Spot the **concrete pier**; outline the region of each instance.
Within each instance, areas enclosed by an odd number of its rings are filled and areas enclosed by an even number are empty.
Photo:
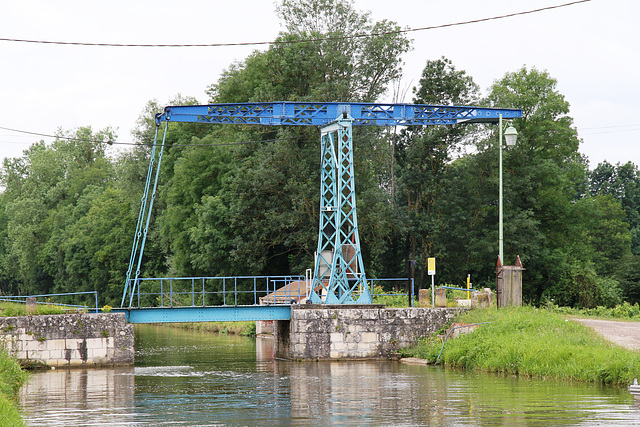
[[[133,325],[126,323],[125,315],[121,313],[102,313],[90,314],[81,314],[39,315],[0,318],[0,346],[6,349],[10,355],[27,362],[41,363],[56,367],[79,367],[109,365],[126,365],[134,363],[134,342]]]
[[[465,308],[386,308],[378,306],[350,306],[301,305],[292,307],[291,320],[274,322],[275,356],[290,359],[374,359],[387,358],[401,348],[415,344],[422,337],[433,335],[437,331],[456,317]]]

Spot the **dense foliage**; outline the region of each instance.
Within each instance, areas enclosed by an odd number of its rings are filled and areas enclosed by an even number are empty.
[[[504,151],[505,264],[512,264],[518,254],[525,266],[524,299],[535,304],[548,301],[565,306],[590,307],[640,301],[640,174],[636,165],[598,165],[592,172],[579,152],[579,140],[564,96],[558,92],[556,80],[546,71],[525,67],[498,78],[484,96],[472,77],[445,58],[427,60],[412,102],[435,104],[465,104],[521,108],[524,116],[512,122],[519,132],[519,145]],[[319,134],[314,128],[181,124],[169,126],[155,207],[143,264],[143,276],[301,274],[313,265],[319,217]],[[137,146],[112,157],[105,153],[106,142],[116,140],[111,128],[95,132],[89,127],[60,132],[54,144],[35,143],[21,157],[5,159],[0,174],[0,292],[25,294],[98,290],[101,304],[119,306],[154,135],[153,114],[160,109],[158,101],[149,101],[133,133]],[[359,128],[354,131],[358,219],[367,274],[371,277],[415,277],[417,286],[430,285],[426,270],[427,257],[437,257],[439,283],[462,284],[470,273],[475,287],[494,286],[498,220],[497,126],[473,124],[404,129]],[[412,45],[395,22],[372,20],[370,14],[353,9],[353,2],[282,0],[277,10],[285,28],[273,45],[233,64],[207,88],[210,102],[303,101],[379,101],[402,73],[402,56]],[[178,97],[168,104],[194,104],[192,98]],[[370,37],[344,38],[361,33],[375,34]]]

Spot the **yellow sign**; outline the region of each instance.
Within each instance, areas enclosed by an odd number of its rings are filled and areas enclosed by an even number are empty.
[[[435,275],[436,273],[436,267],[435,258],[428,258],[428,275]]]

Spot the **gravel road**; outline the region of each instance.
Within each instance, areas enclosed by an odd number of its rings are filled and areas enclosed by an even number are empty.
[[[592,328],[607,339],[614,343],[632,350],[640,350],[640,322],[615,321],[590,319],[572,319],[584,325]]]

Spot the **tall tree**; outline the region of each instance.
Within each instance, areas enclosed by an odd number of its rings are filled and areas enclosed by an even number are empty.
[[[542,298],[550,298],[568,305],[592,305],[606,301],[613,303],[619,296],[615,279],[602,276],[611,272],[608,267],[624,256],[625,235],[623,223],[616,206],[605,199],[581,200],[587,191],[587,164],[578,151],[578,138],[569,113],[569,104],[556,89],[557,83],[546,71],[523,68],[506,76],[494,84],[488,99],[492,106],[522,108],[524,117],[512,121],[519,133],[517,146],[504,151],[505,252],[508,258],[502,262],[511,263],[519,254],[527,270],[523,290],[524,298],[535,303]],[[466,176],[465,180],[476,180],[463,187],[472,190],[463,198],[455,190],[447,194],[449,200],[442,204],[450,209],[438,240],[448,245],[459,236],[468,236],[469,245],[450,247],[445,258],[450,266],[465,260],[475,260],[468,266],[479,280],[491,283],[495,277],[493,270],[497,251],[497,174],[497,153],[495,136],[479,141],[477,154],[455,161],[452,170],[457,174],[446,177]],[[445,188],[454,189],[456,181],[445,182]],[[602,253],[603,245],[617,249]],[[613,233],[597,233],[596,229],[608,229]]]
[[[244,60],[231,65],[208,91],[211,102],[302,101],[373,101],[385,91],[390,81],[401,74],[401,55],[409,49],[410,43],[396,24],[387,21],[373,22],[369,13],[355,10],[352,1],[315,0],[311,1],[283,1],[278,8],[285,30],[267,51],[253,53]],[[232,258],[246,260],[244,267],[254,272],[287,272],[300,273],[311,266],[317,242],[319,170],[319,137],[316,129],[302,128],[295,129],[254,127],[248,128],[239,127],[229,131],[240,134],[248,141],[277,140],[236,149],[232,152],[234,167],[230,169],[225,184],[217,194],[205,193],[201,201],[224,215],[231,226],[233,241],[225,243]],[[380,214],[389,204],[382,185],[380,153],[389,147],[374,130],[356,130],[355,156],[360,212],[359,219],[364,239],[384,241],[387,227],[381,225],[388,220]],[[197,243],[197,247],[212,253],[219,253],[224,244],[220,240],[215,246]],[[365,255],[368,259],[379,258],[381,252],[375,245],[365,246]],[[204,254],[199,254],[193,258],[201,266]],[[195,230],[201,230],[204,224],[198,219]],[[353,37],[357,32],[370,34],[366,37]],[[205,226],[204,233],[214,235],[213,231]],[[229,237],[226,233],[217,233],[217,238]],[[204,214],[198,205],[195,210]]]
[[[442,256],[442,247],[438,248],[433,244],[439,221],[440,212],[437,207],[441,194],[448,189],[443,188],[441,180],[454,154],[461,149],[462,144],[478,127],[458,126],[435,126],[403,130],[394,151],[396,158],[400,208],[406,222],[406,230],[404,236],[397,236],[399,248],[404,248],[405,265],[409,276],[414,274],[413,267],[417,268],[419,286],[425,279],[426,266],[428,257]],[[465,71],[457,70],[449,59],[443,58],[436,60],[428,60],[423,71],[418,87],[414,88],[414,103],[438,105],[471,105],[477,103],[479,96],[479,88]]]
[[[593,196],[600,195],[610,195],[620,202],[626,214],[625,220],[629,225],[632,238],[632,250],[635,255],[640,255],[640,172],[637,166],[630,162],[623,164],[612,165],[605,161],[597,166],[594,170],[590,172],[589,181],[590,192]]]

